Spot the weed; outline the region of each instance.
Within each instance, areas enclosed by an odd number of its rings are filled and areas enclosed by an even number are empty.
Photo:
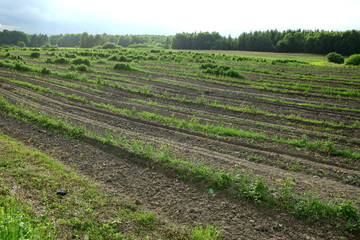
[[[193,240],[215,240],[222,239],[222,236],[218,233],[218,229],[216,227],[210,226],[204,226],[206,227],[200,226],[198,226],[193,229],[191,234],[190,237]]]

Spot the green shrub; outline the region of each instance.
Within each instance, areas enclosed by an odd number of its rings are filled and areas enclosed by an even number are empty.
[[[214,75],[223,76],[233,77],[235,78],[244,79],[245,77],[234,70],[229,66],[219,66],[214,64],[208,63],[200,65],[200,69],[207,69],[203,71],[205,73]]]
[[[200,67],[200,69],[206,69],[211,68],[209,69],[215,68],[218,66],[216,64],[208,63],[204,63],[206,64],[201,64]]]
[[[72,63],[72,64],[79,65],[83,64],[89,66],[91,65],[91,62],[86,58],[77,58],[73,60]]]
[[[120,59],[115,55],[111,56],[107,59],[110,61],[117,61]]]
[[[113,68],[116,70],[133,70],[133,68],[128,64],[122,63],[119,63],[115,64]]]
[[[32,52],[30,55],[31,58],[40,58],[40,53],[38,52]]]
[[[47,59],[46,63],[47,61],[47,63],[62,64],[68,64],[69,62],[66,58],[62,57],[61,58],[57,58],[53,60],[51,59]]]
[[[327,53],[326,58],[327,58],[329,62],[331,62],[339,64],[343,64],[344,62],[344,57],[342,55],[335,52],[332,52],[328,54]]]
[[[88,69],[87,65],[83,64],[80,64],[77,68],[78,71],[88,71]]]
[[[26,64],[19,62],[15,64],[14,69],[14,70],[27,71],[32,71],[32,68],[31,67],[26,65]]]
[[[72,64],[70,67],[70,70],[77,71],[75,70],[80,71],[85,71],[83,72],[89,71],[89,70],[88,66],[84,64],[79,64],[81,65],[76,66]]]
[[[124,56],[120,56],[118,60],[118,61],[123,62],[131,62],[131,59],[128,58]]]
[[[107,42],[109,43],[105,43],[102,47],[102,49],[116,49],[117,47],[117,45],[113,43]]]
[[[355,55],[351,55],[346,61],[345,64],[348,65],[360,65],[360,54],[353,54]]]
[[[68,58],[75,58],[78,56],[75,54],[71,54],[65,53],[65,57]]]
[[[46,68],[45,66],[43,69],[42,67],[41,73],[46,74],[50,74],[51,72],[51,70]]]

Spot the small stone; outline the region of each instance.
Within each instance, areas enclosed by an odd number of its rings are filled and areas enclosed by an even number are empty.
[[[250,223],[255,223],[255,220],[251,220],[253,219],[249,220]]]
[[[266,232],[264,231],[269,231],[269,227],[266,225],[258,225],[254,227],[256,228],[255,229],[259,231]]]

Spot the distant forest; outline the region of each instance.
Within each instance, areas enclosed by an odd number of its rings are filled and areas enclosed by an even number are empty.
[[[237,37],[225,37],[216,32],[183,33],[179,33],[174,36],[150,35],[118,35],[100,34],[92,35],[85,32],[81,34],[64,34],[47,36],[46,34],[34,34],[30,35],[20,31],[14,31],[4,30],[0,32],[0,46],[18,46],[39,47],[43,46],[76,47],[85,48],[100,47],[108,42],[116,44],[123,47],[155,47],[179,49],[208,50],[230,50],[253,51],[278,52],[309,53],[325,54],[331,52],[337,52],[346,55],[360,53],[360,31],[356,30],[342,31],[344,32],[318,30],[314,31],[304,30],[292,30],[280,31],[276,30],[258,31],[243,33]]]

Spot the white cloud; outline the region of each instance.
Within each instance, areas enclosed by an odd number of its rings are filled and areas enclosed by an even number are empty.
[[[14,30],[21,30],[21,28],[17,26],[10,25],[6,25],[0,24],[0,31],[5,30],[11,30],[9,31]]]
[[[133,33],[174,34],[178,32],[210,31],[217,31],[224,35],[231,34],[235,36],[244,31],[249,31],[273,29],[316,29],[337,30],[360,29],[360,16],[357,12],[360,8],[360,0],[344,0],[340,1],[326,0],[304,0],[300,1],[278,0],[245,0],[185,0],[179,1],[157,0],[104,0],[100,1],[78,0],[20,0],[14,1],[0,0],[0,22],[5,25],[24,26],[23,29],[46,32],[68,29],[72,32],[81,32],[85,31],[101,33],[105,32],[122,34]]]

